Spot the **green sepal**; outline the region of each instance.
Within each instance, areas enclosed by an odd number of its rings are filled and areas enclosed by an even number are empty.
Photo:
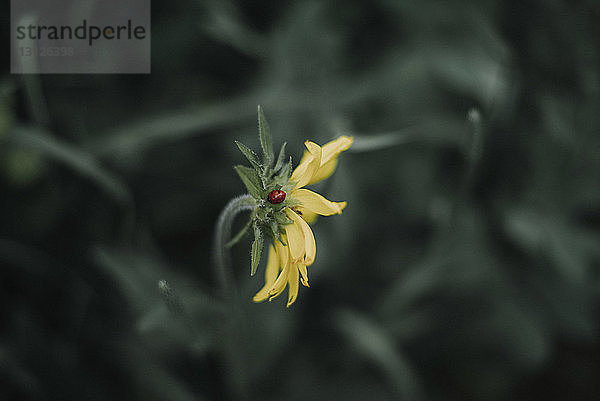
[[[291,175],[292,165],[292,160],[291,155],[288,161],[288,163],[284,165],[280,172],[273,178],[273,182],[274,182],[281,186],[285,186],[289,181],[290,175]]]
[[[255,213],[256,219],[260,222],[267,222],[270,218],[272,211],[270,208],[266,207],[260,207],[256,208]]]
[[[257,174],[262,174],[262,168],[258,155],[251,149],[242,143],[238,141],[234,141],[243,155],[245,156],[257,172]]]
[[[258,199],[262,199],[264,196],[262,186],[260,180],[256,171],[246,166],[239,165],[234,167],[234,169],[240,177],[246,187],[248,191],[254,198]]]
[[[297,200],[290,196],[288,196],[285,201],[286,205],[286,206],[291,208],[296,206],[300,206],[301,204],[301,202]]]
[[[261,228],[255,222],[253,226],[254,230],[255,239],[252,244],[251,259],[251,277],[256,273],[260,260],[263,246],[264,242],[264,237]]]
[[[272,232],[273,238],[276,241],[281,241],[281,235],[280,231],[279,226],[275,220],[271,220],[270,223],[270,227]]]
[[[283,166],[284,168],[285,158],[285,153],[287,142],[284,142],[280,150],[277,161],[273,170],[274,172],[278,172]]]
[[[286,192],[286,194],[292,191],[294,188],[297,182],[295,181],[287,181],[281,188],[282,191]]]
[[[252,223],[252,218],[248,220],[248,221],[236,236],[231,239],[230,241],[225,244],[225,248],[230,248],[242,239],[247,232]]]
[[[267,121],[260,105],[258,105],[258,124],[259,134],[261,145],[263,151],[264,159],[263,157],[265,171],[270,168],[273,162],[274,156],[271,136],[270,133],[270,129]]]
[[[275,219],[279,225],[288,225],[293,223],[293,221],[286,216],[285,212],[281,212],[279,213],[274,213]]]

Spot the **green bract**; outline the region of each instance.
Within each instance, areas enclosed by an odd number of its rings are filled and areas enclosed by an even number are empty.
[[[293,223],[286,215],[284,209],[299,204],[288,193],[294,187],[294,183],[290,181],[292,170],[292,157],[286,158],[285,152],[286,142],[282,145],[276,161],[275,161],[269,125],[260,106],[258,106],[258,129],[262,152],[262,159],[251,149],[242,143],[235,141],[242,154],[247,158],[250,163],[251,167],[240,165],[234,167],[256,204],[245,227],[227,244],[228,248],[238,242],[252,226],[255,238],[252,245],[251,262],[251,275],[254,275],[259,264],[265,237],[269,236],[274,241],[281,241],[281,234],[285,233],[284,226]],[[275,204],[268,202],[268,194],[275,190],[283,190],[287,195],[283,203]]]

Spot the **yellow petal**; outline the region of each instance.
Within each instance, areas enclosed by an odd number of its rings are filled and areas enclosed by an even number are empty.
[[[322,147],[322,151],[320,167],[315,173],[307,185],[309,184],[313,184],[327,178],[333,174],[337,165],[337,158],[342,151],[349,149],[353,142],[353,137],[341,136],[336,139],[326,144]]]
[[[290,195],[301,203],[303,208],[318,214],[325,216],[336,214],[340,214],[347,204],[347,202],[333,202],[326,199],[319,194],[307,189],[294,189]]]
[[[304,175],[305,175],[306,171],[308,168],[309,164],[313,161],[314,157],[307,151],[305,151],[303,156],[300,162],[296,168],[294,170],[290,178],[290,181],[294,181],[298,182],[300,178]]]
[[[263,288],[253,297],[253,302],[261,302],[266,300],[268,296],[269,291],[273,285],[276,280],[280,265],[279,258],[273,246],[274,245],[270,245],[268,254],[267,265],[265,271],[265,284]]]
[[[280,270],[283,270],[288,263],[290,258],[289,249],[290,248],[286,246],[280,241],[276,241],[275,244],[276,250],[279,257],[279,261],[281,268]],[[287,242],[287,238],[284,233],[284,235],[282,236],[283,240]]]
[[[285,210],[288,217],[294,221],[294,222],[285,226],[287,241],[292,262],[295,263],[301,261],[305,253],[305,241],[303,232],[299,222],[294,219],[299,218],[297,214],[287,207]]]
[[[296,213],[301,216],[303,220],[310,224],[313,224],[317,219],[318,215],[315,213],[311,211],[300,205],[293,208]]]
[[[309,287],[307,270],[306,265],[303,264],[299,264],[298,267],[301,277],[301,281],[304,286]]]
[[[321,165],[321,147],[313,142],[307,141],[306,140],[305,145],[309,152],[311,157],[307,157],[305,161],[298,166],[291,176],[290,181],[296,181],[295,188],[301,188],[308,184]]]
[[[307,223],[296,213],[291,209],[287,215],[295,222],[292,224],[297,224],[301,227],[304,239],[304,245],[305,255],[304,264],[308,266],[312,265],[315,259],[316,255],[316,245],[313,233],[311,229]]]
[[[345,136],[341,136],[336,139],[326,144],[322,147],[321,167],[328,163],[334,158],[338,156],[342,151],[349,149],[353,142],[353,137]]]
[[[337,166],[338,162],[338,157],[332,159],[320,167],[314,175],[308,185],[316,183],[321,181],[331,176],[335,170]]]
[[[303,154],[303,156],[298,166],[305,164],[309,162],[309,159],[312,159],[311,153],[306,150],[305,150]]]
[[[289,284],[288,293],[288,300],[287,307],[291,306],[295,301],[297,297],[299,284],[299,275],[297,265],[292,265],[289,272],[288,277],[288,286]]]
[[[288,247],[282,245],[278,240],[275,245],[279,256],[279,261],[282,267],[281,271],[275,282],[269,291],[269,301],[270,301],[279,295],[284,290],[288,280],[289,268],[291,264],[289,258],[290,258],[289,254]]]

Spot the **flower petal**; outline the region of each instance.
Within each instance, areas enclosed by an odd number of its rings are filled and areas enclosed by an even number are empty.
[[[326,144],[322,147],[322,151],[321,166],[323,166],[339,155],[343,151],[349,149],[353,142],[353,137],[345,136],[341,136],[336,139]]]
[[[301,188],[308,184],[321,165],[321,147],[314,142],[306,141],[305,145],[309,152],[311,157],[307,157],[305,161],[300,164],[294,171],[289,181],[296,181],[295,188]]]
[[[337,157],[330,160],[326,163],[320,166],[320,167],[311,179],[308,185],[316,183],[321,181],[331,176],[335,170],[337,166],[338,162],[338,158]]]
[[[336,139],[326,144],[322,147],[322,151],[320,167],[315,173],[308,184],[313,184],[327,178],[333,174],[337,165],[337,158],[342,151],[349,149],[353,142],[353,137],[345,136],[341,136]]]
[[[312,265],[315,259],[316,255],[316,244],[313,232],[307,223],[296,213],[292,209],[288,215],[294,222],[294,224],[298,224],[301,228],[303,233],[304,241],[304,245],[305,255],[304,264],[308,266]]]
[[[319,215],[307,209],[301,205],[297,205],[299,206],[294,206],[293,209],[303,220],[310,224],[312,224],[317,220],[318,216]]]
[[[288,217],[289,218],[294,221],[294,222],[285,226],[287,241],[292,262],[295,263],[301,261],[305,253],[305,240],[302,228],[300,225],[299,221],[295,220],[300,217],[288,207],[285,210]]]
[[[279,269],[280,264],[279,257],[277,254],[273,245],[270,245],[268,254],[267,265],[265,271],[265,284],[263,288],[253,297],[253,302],[260,302],[265,301],[268,297],[269,292],[276,280]]]
[[[291,264],[289,254],[288,247],[282,245],[278,240],[275,244],[279,257],[279,261],[282,267],[281,271],[275,282],[269,291],[269,301],[280,295],[285,288],[288,280],[289,268]]]
[[[300,162],[296,168],[294,170],[290,178],[290,181],[294,181],[298,182],[301,177],[305,174],[309,164],[313,161],[314,157],[307,151],[305,151],[303,156]]]
[[[297,265],[292,265],[289,272],[288,277],[288,286],[289,284],[288,293],[288,300],[287,307],[290,307],[295,301],[297,297],[299,284],[299,274],[298,270]]]
[[[290,194],[295,199],[302,203],[302,207],[320,215],[327,216],[335,214],[340,214],[347,204],[347,202],[333,202],[328,200],[319,194],[307,189],[295,189]]]
[[[309,287],[307,270],[306,265],[302,264],[299,264],[298,267],[301,276],[300,279],[301,281],[304,286]]]

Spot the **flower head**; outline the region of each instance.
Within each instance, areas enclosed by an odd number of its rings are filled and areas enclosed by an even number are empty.
[[[353,141],[352,137],[342,136],[322,146],[310,141],[305,142],[306,151],[295,171],[291,171],[291,158],[285,163],[285,142],[282,147],[274,167],[271,139],[267,123],[259,105],[259,134],[264,155],[262,163],[254,152],[241,143],[235,142],[254,168],[239,166],[234,167],[257,204],[246,227],[253,226],[255,238],[252,248],[251,275],[255,273],[259,263],[265,235],[269,237],[270,242],[265,275],[265,286],[252,298],[256,302],[271,300],[281,294],[288,285],[288,307],[296,301],[300,281],[304,286],[309,287],[307,267],[314,263],[316,256],[316,243],[313,232],[308,223],[312,223],[317,215],[327,216],[341,213],[346,206],[346,202],[333,202],[304,187],[316,183],[332,175],[336,167],[339,154],[349,148]]]

